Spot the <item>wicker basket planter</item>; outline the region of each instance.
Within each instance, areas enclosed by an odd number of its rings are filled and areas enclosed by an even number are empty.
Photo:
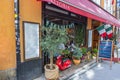
[[[46,80],[58,80],[59,76],[59,70],[58,66],[54,64],[53,67],[54,65],[54,69],[50,70],[52,69],[49,68],[50,64],[46,64],[48,65],[45,65],[44,70],[45,68],[45,74]]]

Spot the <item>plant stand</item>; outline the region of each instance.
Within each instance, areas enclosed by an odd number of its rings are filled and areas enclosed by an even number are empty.
[[[54,65],[54,69],[52,70],[48,68],[46,68],[50,66],[50,64],[46,64],[44,68],[45,70],[45,74],[46,80],[58,80],[59,76],[59,70],[58,66],[54,64],[53,67]]]

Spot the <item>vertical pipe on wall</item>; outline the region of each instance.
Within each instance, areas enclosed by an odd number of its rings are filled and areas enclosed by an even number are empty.
[[[115,28],[114,33],[116,38],[115,39],[115,46],[117,43],[117,38],[116,40],[117,36],[117,29],[115,25]],[[118,11],[117,4],[117,0],[116,0],[115,7],[115,17],[118,18],[117,15],[117,9]]]
[[[20,55],[20,34],[19,21],[19,0],[14,0],[14,7],[15,21],[15,29],[16,35],[15,33],[16,37],[16,51],[17,61],[17,65],[21,62]]]

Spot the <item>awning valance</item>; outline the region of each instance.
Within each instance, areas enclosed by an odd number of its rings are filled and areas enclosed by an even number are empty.
[[[45,1],[50,2],[55,5],[67,10],[80,15],[85,16],[89,18],[103,22],[109,24],[119,27],[120,27],[120,21],[115,18],[115,17],[111,15],[107,12],[90,1],[88,0],[42,0],[40,1]]]

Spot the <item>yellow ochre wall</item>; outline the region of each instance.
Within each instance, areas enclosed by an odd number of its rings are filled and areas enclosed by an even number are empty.
[[[20,34],[21,40],[20,38],[21,45],[20,43],[21,47],[21,60],[23,63],[24,59],[24,50],[23,45],[24,47],[23,42],[23,21],[26,21],[40,23],[41,25],[41,20],[42,22],[41,17],[42,13],[41,10],[42,12],[41,1],[33,0],[20,0]]]
[[[1,0],[0,5],[0,70],[6,70],[11,68],[15,68],[16,66],[16,51],[15,36],[15,32],[14,17],[14,0],[8,0],[10,1],[6,0]]]

